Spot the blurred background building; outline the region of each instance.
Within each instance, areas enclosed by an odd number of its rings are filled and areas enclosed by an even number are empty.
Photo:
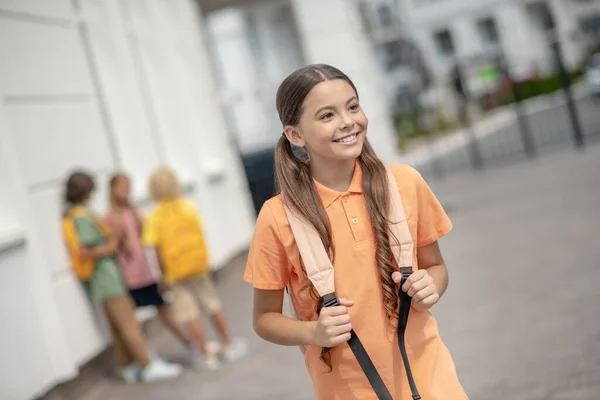
[[[61,235],[62,189],[65,177],[74,168],[84,168],[96,174],[99,188],[93,208],[104,211],[107,203],[106,182],[112,172],[121,168],[133,177],[136,197],[143,205],[149,205],[146,191],[147,179],[151,171],[161,165],[169,165],[177,171],[186,189],[186,193],[202,211],[215,268],[222,266],[233,256],[246,248],[253,228],[254,214],[241,162],[219,106],[218,95],[202,31],[202,21],[196,4],[190,1],[52,0],[2,1],[0,5],[0,249],[0,282],[9,282],[0,293],[3,331],[0,346],[2,370],[0,386],[4,399],[26,399],[42,393],[57,383],[75,376],[80,366],[100,352],[106,345],[106,333],[97,328],[93,311],[76,279],[72,274]]]
[[[228,8],[208,14],[207,23],[210,41],[224,96],[222,100],[232,119],[232,130],[236,132],[243,153],[270,147],[280,133],[280,124],[273,112],[274,94],[278,84],[288,71],[306,63],[331,61],[339,65],[353,65],[371,73],[375,67],[378,77],[372,76],[369,85],[359,86],[363,91],[375,86],[378,94],[386,93],[384,108],[390,112],[415,96],[432,97],[456,66],[483,67],[501,60],[508,65],[515,79],[525,79],[537,74],[548,75],[556,72],[548,42],[550,31],[562,41],[567,68],[576,69],[588,54],[593,35],[600,27],[600,4],[594,1],[570,0],[531,1],[527,0],[367,0],[337,1],[333,0],[319,5],[291,1],[237,2],[247,7]],[[323,31],[314,26],[320,20],[334,27],[335,34],[351,42],[348,48],[337,37],[333,46]],[[467,79],[467,84],[475,94],[484,90],[477,79]],[[360,73],[348,70],[352,78],[361,79]],[[213,6],[226,2],[206,2]],[[350,60],[358,54],[362,60]],[[365,40],[369,49],[365,50]]]
[[[195,201],[203,215],[216,270],[248,246],[260,198],[252,189],[265,174],[272,174],[272,149],[282,130],[274,106],[276,89],[282,79],[293,70],[308,63],[329,63],[342,69],[355,81],[370,120],[370,140],[384,161],[398,161],[400,154],[397,114],[402,110],[445,102],[456,95],[452,71],[461,68],[467,90],[475,96],[488,90],[480,70],[490,65],[504,64],[516,81],[557,74],[548,35],[554,35],[561,41],[566,68],[579,69],[600,36],[600,2],[589,0],[283,0],[279,1],[197,0],[0,0],[0,282],[8,283],[0,293],[2,330],[0,387],[15,399],[31,398],[76,375],[79,367],[106,347],[106,334],[96,327],[94,314],[70,269],[60,233],[63,179],[73,168],[82,167],[97,174],[99,187],[94,206],[101,212],[107,203],[106,180],[113,171],[123,169],[132,176],[137,200],[145,207],[150,205],[146,192],[147,177],[153,169],[164,164],[173,167],[183,180],[187,196]]]
[[[483,94],[489,87],[477,75],[477,70],[501,62],[507,66],[514,80],[523,80],[539,75],[551,75],[557,72],[549,44],[550,35],[556,36],[562,43],[567,69],[577,69],[589,53],[590,44],[595,42],[592,34],[600,23],[600,4],[593,1],[561,0],[538,1],[518,0],[504,1],[488,0],[366,0],[359,2],[365,22],[366,31],[375,49],[381,70],[386,76],[389,100],[398,110],[414,102],[442,102],[451,96],[453,90],[450,76],[456,66],[463,68],[466,90],[472,95]]]

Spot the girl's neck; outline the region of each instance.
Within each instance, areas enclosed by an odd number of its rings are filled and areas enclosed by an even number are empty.
[[[123,211],[125,208],[125,206],[121,205],[121,204],[114,200],[111,200],[111,210],[116,211]]]
[[[311,160],[309,166],[313,178],[322,185],[338,192],[346,192],[350,186],[353,177],[356,160],[346,160],[335,162],[319,160]]]

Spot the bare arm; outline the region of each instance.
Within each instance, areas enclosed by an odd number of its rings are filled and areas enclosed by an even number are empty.
[[[440,297],[444,294],[448,286],[449,279],[448,272],[437,241],[436,241],[428,245],[417,249],[417,255],[419,262],[419,268],[427,270],[430,276],[432,277]]]
[[[114,254],[117,248],[117,241],[115,237],[111,236],[106,244],[96,247],[80,246],[79,251],[79,256],[83,259],[95,259],[105,257]]]
[[[265,340],[273,343],[286,346],[303,345],[311,345],[312,334],[316,322],[307,322],[294,320],[282,314],[282,307],[284,295],[284,290],[268,290],[254,289],[254,301],[253,326],[256,333]]]
[[[283,290],[266,290],[254,289],[254,329],[260,337],[270,342],[287,346],[300,345],[304,346],[311,345],[326,347],[333,347],[349,340],[352,327],[347,308],[355,303],[344,298],[340,299],[341,306],[323,308],[320,313],[318,321],[298,321],[282,315]]]

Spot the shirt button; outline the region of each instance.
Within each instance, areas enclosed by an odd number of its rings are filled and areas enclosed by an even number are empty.
[[[353,218],[352,220],[353,224],[358,224],[359,220],[357,218]]]
[[[344,196],[343,200],[346,204],[348,201],[348,196]]]

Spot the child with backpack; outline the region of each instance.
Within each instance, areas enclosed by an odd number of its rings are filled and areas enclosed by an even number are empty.
[[[448,274],[437,240],[451,231],[451,223],[435,196],[417,171],[406,165],[385,166],[377,157],[367,138],[368,120],[360,105],[356,87],[344,73],[329,65],[310,65],[294,72],[283,81],[277,92],[277,110],[284,129],[275,152],[276,180],[280,194],[264,204],[257,220],[244,279],[254,286],[254,329],[262,339],[281,345],[302,347],[317,399],[392,399],[459,400],[468,399],[457,377],[452,358],[440,338],[435,320],[429,310],[440,298],[448,286]],[[282,315],[282,305],[286,288],[289,292],[295,319]],[[306,158],[300,157],[303,148]]]
[[[66,183],[65,198],[68,208],[63,219],[63,231],[70,255],[72,267],[76,275],[82,282],[91,300],[102,305],[110,328],[116,360],[119,366],[119,375],[125,382],[132,382],[139,379],[144,382],[149,382],[173,378],[181,374],[181,366],[174,364],[170,364],[158,359],[152,359],[148,351],[141,327],[135,316],[135,308],[131,300],[114,256],[123,231],[117,229],[110,231],[87,206],[95,189],[94,179],[86,172],[76,172],[70,175]]]
[[[150,264],[145,252],[141,237],[143,226],[143,218],[140,212],[130,201],[130,178],[122,173],[117,173],[111,177],[109,184],[110,192],[110,210],[104,215],[103,220],[113,229],[117,227],[123,233],[117,248],[116,257],[117,261],[136,307],[155,306],[159,316],[162,321],[169,329],[188,349],[192,350],[192,342],[176,322],[170,308],[163,298],[158,285],[153,276]]]
[[[240,338],[232,338],[226,325],[221,302],[210,276],[208,248],[203,233],[201,220],[198,212],[193,204],[182,197],[179,184],[176,175],[170,169],[159,169],[151,176],[149,189],[152,199],[158,204],[145,221],[142,237],[144,245],[154,249],[164,277],[164,282],[173,295],[172,305],[175,319],[190,332],[202,357],[202,365],[209,369],[218,369],[221,361],[232,362],[241,358],[247,353],[247,344]],[[220,350],[209,349],[206,343],[203,326],[199,319],[201,310],[209,314],[221,340]]]

